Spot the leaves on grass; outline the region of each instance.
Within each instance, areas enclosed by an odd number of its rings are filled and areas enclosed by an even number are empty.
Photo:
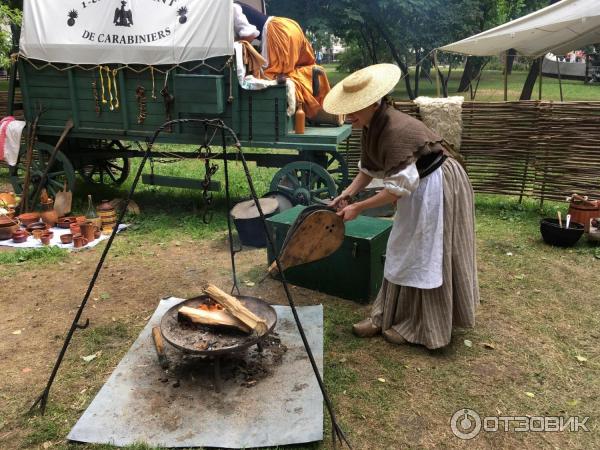
[[[110,294],[106,293],[101,293],[100,296],[101,299],[105,300],[110,298]]]
[[[525,395],[531,398],[534,398],[535,396],[535,394],[531,392],[527,392],[526,390]]]
[[[506,256],[513,256],[513,253],[512,252],[508,252],[507,251]]]
[[[484,348],[489,349],[495,349],[495,345],[492,343],[485,342],[481,344]]]
[[[25,368],[24,368],[20,371],[23,373],[28,373],[32,371],[32,369],[27,367]]]
[[[576,355],[576,359],[580,362],[586,362],[587,360],[587,358],[583,356],[579,355]]]
[[[82,359],[87,363],[88,363],[100,356],[101,356],[102,352],[101,350],[91,355],[83,356]]]
[[[518,280],[522,280],[525,279],[525,274],[518,274],[520,275],[515,275],[514,278]]]
[[[384,383],[387,381],[383,378],[378,378],[377,380],[382,383]]]
[[[16,330],[11,333],[11,334],[16,335],[20,335],[22,332],[22,330],[18,329],[20,330]]]
[[[471,340],[465,339],[464,341],[464,345],[467,347],[471,348],[472,346],[473,345]]]
[[[249,280],[245,280],[244,283],[247,286],[251,287],[255,286],[255,283]]]
[[[567,401],[567,403],[569,406],[574,407],[578,405],[579,401],[580,400],[574,399],[573,400]]]

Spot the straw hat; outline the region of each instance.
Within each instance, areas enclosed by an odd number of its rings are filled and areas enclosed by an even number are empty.
[[[401,75],[401,71],[395,64],[376,64],[361,69],[353,73],[337,84],[333,87],[324,100],[323,109],[327,112],[333,114],[349,114],[360,110],[376,102],[390,92],[399,81]]]

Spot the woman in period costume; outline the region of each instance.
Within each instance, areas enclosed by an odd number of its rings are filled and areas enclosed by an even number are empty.
[[[474,327],[474,312],[479,299],[475,252],[473,189],[467,175],[459,163],[450,156],[442,139],[418,120],[397,110],[386,102],[385,97],[399,81],[400,69],[393,64],[377,64],[355,72],[336,85],[325,99],[324,109],[331,114],[347,114],[354,128],[362,128],[362,148],[358,176],[332,203],[345,221],[354,219],[364,210],[392,203],[397,204],[392,231],[388,240],[382,287],[373,305],[370,317],[353,326],[353,332],[360,337],[369,337],[382,333],[385,339],[395,344],[414,343],[433,349],[445,346],[450,342],[452,327]],[[369,184],[373,178],[382,179],[384,187],[378,194],[363,201],[349,204],[350,199]]]
[[[330,88],[324,69],[316,65],[315,55],[312,47],[298,23],[291,19],[283,17],[267,16],[254,8],[242,2],[235,2],[233,6],[234,24],[234,31],[236,39],[252,42],[255,38],[262,42],[262,55],[268,64],[264,72],[266,79],[274,79],[283,74],[295,83],[297,100],[302,103],[306,116],[310,119],[316,118],[322,111],[322,103]],[[313,70],[317,67],[318,93],[314,94]]]

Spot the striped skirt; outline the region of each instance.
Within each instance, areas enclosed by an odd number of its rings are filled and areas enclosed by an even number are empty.
[[[444,217],[443,244],[443,283],[440,287],[432,289],[421,289],[393,284],[384,278],[381,288],[372,308],[371,317],[373,323],[381,327],[383,331],[392,328],[409,342],[422,345],[430,349],[440,348],[450,343],[452,327],[473,327],[475,310],[479,302],[479,293],[476,261],[473,190],[467,175],[460,164],[452,158],[448,158],[442,166],[444,199],[443,210]]]

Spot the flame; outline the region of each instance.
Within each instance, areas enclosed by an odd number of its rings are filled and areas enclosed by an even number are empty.
[[[223,308],[222,306],[218,304],[213,302],[208,302],[210,303],[204,303],[199,305],[198,308],[199,309],[210,312],[220,311],[224,309]]]

